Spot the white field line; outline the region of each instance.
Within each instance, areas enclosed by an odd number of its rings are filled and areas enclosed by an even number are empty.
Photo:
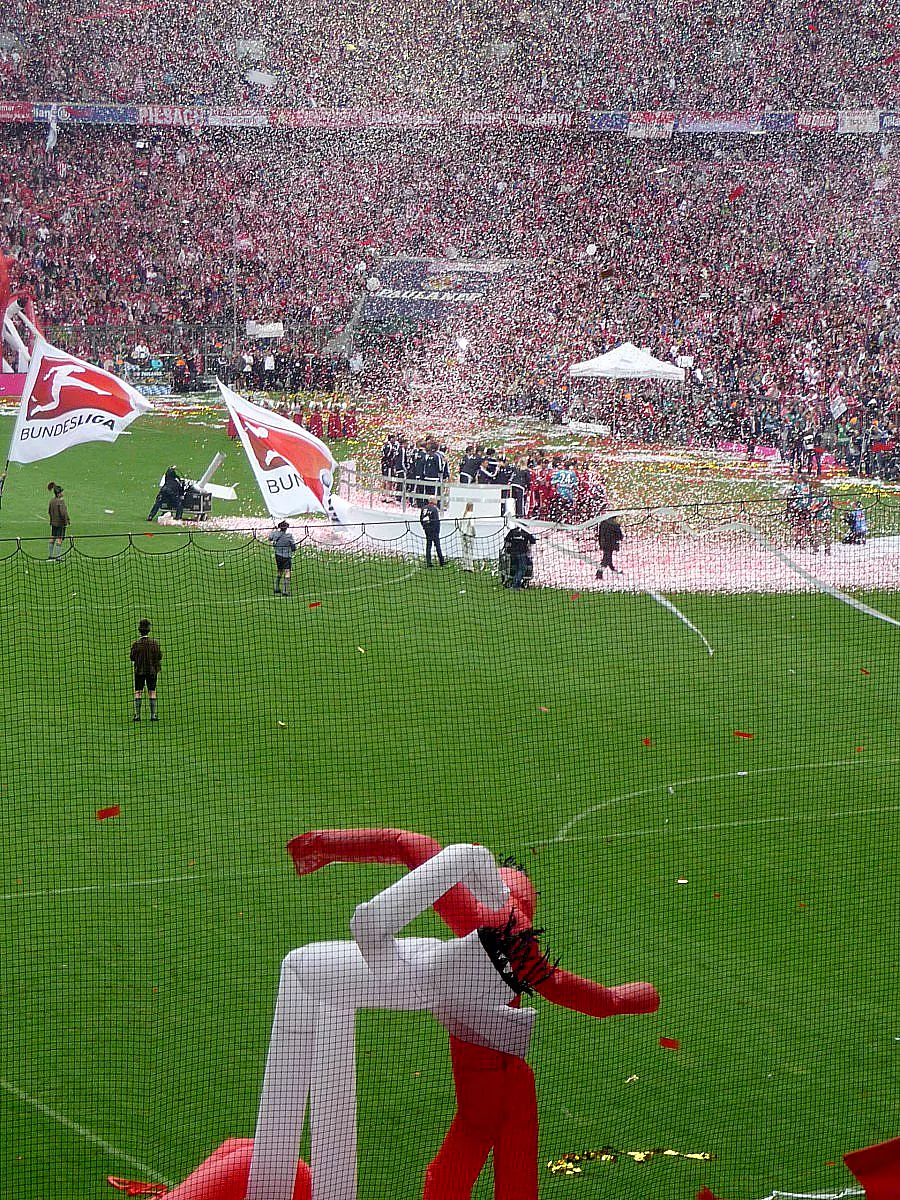
[[[691,630],[698,635],[703,642],[708,652],[709,656],[713,656],[714,650],[704,635],[673,603],[660,593],[648,588],[644,592],[656,602],[670,611]],[[557,551],[565,556],[575,559],[589,566],[597,568],[598,564],[593,560],[576,551],[572,551],[555,541],[554,545]],[[597,523],[603,518],[596,518]],[[593,520],[588,525],[594,524]],[[605,518],[610,514],[604,514]]]
[[[121,890],[149,886],[162,885],[193,880],[202,877],[198,874],[189,874],[113,883],[109,883],[59,888],[12,892],[0,894],[0,901],[4,901],[38,897],[45,897],[110,890]]]
[[[0,1087],[24,1104],[31,1106],[45,1116],[99,1148],[107,1155],[135,1169],[151,1181],[163,1183],[168,1187],[174,1187],[172,1181],[164,1178],[152,1167],[138,1159],[122,1151],[92,1131],[46,1105],[7,1080],[0,1078]]]
[[[714,650],[704,635],[671,601],[661,594],[651,589],[646,589],[646,593],[656,602],[670,611],[682,621],[687,627],[698,635],[703,642],[710,656],[714,656]]]
[[[820,591],[844,603],[862,613],[900,628],[900,621],[855,599],[839,589],[821,580],[799,564],[789,555],[777,547],[759,531],[746,522],[736,521],[719,526],[717,531],[728,532],[744,532],[786,565],[793,572]],[[695,538],[705,536],[690,528],[686,523],[681,523],[682,530]]]
[[[287,865],[263,871],[251,869],[224,873],[208,874],[203,872],[118,882],[106,882],[97,884],[51,889],[40,889],[25,891],[17,891],[0,894],[0,901],[13,901],[31,898],[45,898],[82,893],[91,893],[131,889],[196,881],[215,883],[221,881],[285,873]]]
[[[637,798],[659,794],[664,786],[670,795],[677,788],[744,777],[751,778],[762,775],[803,772],[824,769],[863,765],[863,761],[859,759],[833,761],[759,768],[751,771],[742,770],[678,780],[608,798],[578,813],[562,826],[554,836],[534,843],[536,845],[545,845],[566,841],[572,828],[593,814],[616,804]],[[794,817],[762,818],[755,822],[725,823],[707,828],[737,828],[742,824],[811,819],[815,817]],[[657,830],[630,834],[594,834],[576,840],[588,840],[597,837],[641,836],[645,833],[661,831]],[[890,765],[900,763],[900,758],[879,759],[878,765]],[[860,815],[865,811],[896,811],[893,809],[878,810],[864,810],[848,815]],[[662,831],[675,832],[671,827],[664,827]],[[871,769],[871,763],[865,763],[867,769]],[[815,816],[824,816],[829,814],[815,814]]]
[[[689,834],[780,823],[797,823],[831,819],[851,818],[868,815],[900,812],[900,805],[858,810],[848,810],[827,813],[822,812],[799,814],[688,826],[673,827],[669,824],[648,829],[580,836],[569,840],[574,841],[586,841],[601,837],[605,840],[635,838],[665,834]],[[561,839],[550,839],[551,843]]]
[[[862,1189],[854,1188],[847,1188],[837,1193],[794,1193],[774,1191],[763,1200],[842,1200],[846,1197],[866,1195]]]

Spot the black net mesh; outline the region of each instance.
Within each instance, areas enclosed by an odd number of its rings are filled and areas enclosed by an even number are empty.
[[[0,564],[4,638],[0,700],[5,750],[2,786],[2,1144],[4,1196],[104,1196],[107,1175],[175,1187],[215,1151],[207,1189],[177,1195],[242,1197],[279,987],[284,957],[282,1051],[270,1070],[268,1139],[281,1132],[316,1173],[316,1198],[360,1198],[496,1196],[503,1200],[588,1194],[632,1198],[838,1193],[854,1185],[841,1155],[898,1133],[894,1090],[895,899],[897,591],[895,554],[860,556],[837,536],[829,554],[794,549],[780,508],[753,511],[663,510],[622,516],[625,541],[602,580],[597,530],[537,529],[529,587],[514,592],[515,561],[497,570],[505,529],[479,528],[471,572],[460,568],[456,529],[444,529],[448,567],[427,570],[406,528],[299,529],[289,597],[277,596],[271,549],[258,541],[207,535],[77,540],[52,564],[41,542],[3,543]],[[487,952],[477,926],[499,927],[496,863],[508,856],[515,931],[544,929],[533,949],[559,968],[535,971],[520,1014],[504,974],[529,971],[527,943]],[[136,723],[129,649],[145,617],[162,649],[157,722],[145,697]],[[282,1200],[277,1162],[248,1195]],[[415,871],[414,891],[357,909]],[[893,535],[897,514],[883,504],[869,524]],[[290,857],[287,842],[319,830],[357,830],[304,840]]]

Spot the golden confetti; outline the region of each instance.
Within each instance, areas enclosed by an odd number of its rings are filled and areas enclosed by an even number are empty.
[[[670,1148],[660,1148],[623,1151],[607,1146],[599,1149],[568,1153],[547,1163],[547,1168],[550,1173],[556,1175],[572,1175],[584,1173],[581,1164],[588,1162],[616,1163],[622,1158],[631,1158],[635,1163],[646,1164],[656,1157],[680,1158],[688,1160],[707,1162],[715,1160],[717,1156],[709,1152],[684,1152]]]

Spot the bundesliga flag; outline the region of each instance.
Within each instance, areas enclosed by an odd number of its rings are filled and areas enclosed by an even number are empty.
[[[51,457],[75,445],[92,441],[114,442],[122,431],[138,416],[152,409],[152,405],[135,389],[115,376],[50,345],[43,337],[36,335],[8,457],[11,462],[30,463]]]
[[[235,425],[270,514],[279,519],[311,512],[330,514],[329,500],[336,463],[326,445],[294,422],[249,402],[217,380],[223,398]]]

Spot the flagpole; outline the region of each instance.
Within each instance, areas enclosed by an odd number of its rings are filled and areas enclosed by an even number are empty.
[[[8,457],[3,471],[0,475],[0,509],[2,509],[2,502],[5,485],[8,474],[8,469],[10,464],[10,460]]]
[[[232,282],[233,304],[233,359],[237,354],[237,343],[238,337],[237,333],[238,323],[237,309],[238,299],[237,270],[237,206],[235,201],[233,207],[232,246]]]

